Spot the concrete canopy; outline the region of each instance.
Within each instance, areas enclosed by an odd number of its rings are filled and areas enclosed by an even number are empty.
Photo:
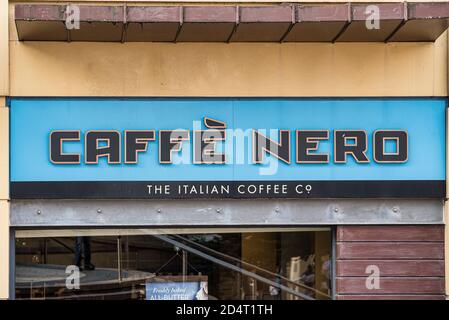
[[[449,10],[449,2],[432,3],[426,2],[404,3],[369,3],[363,4],[337,3],[315,4],[288,4],[257,6],[233,6],[229,5],[199,6],[112,5],[106,6],[83,4],[77,5],[79,12],[79,28],[67,28],[66,23],[74,14],[67,14],[67,6],[54,4],[16,4],[14,17],[19,39],[23,41],[78,41],[123,42],[141,41],[146,42],[337,42],[387,42],[392,41],[403,42],[434,41],[448,28]]]

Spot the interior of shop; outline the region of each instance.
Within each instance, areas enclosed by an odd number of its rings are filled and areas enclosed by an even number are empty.
[[[282,300],[331,299],[333,294],[332,277],[332,233],[330,228],[220,228],[216,229],[142,230],[114,235],[100,235],[93,232],[84,232],[74,236],[73,232],[60,231],[57,236],[41,233],[31,237],[15,237],[15,290],[17,299],[87,299],[206,300]]]

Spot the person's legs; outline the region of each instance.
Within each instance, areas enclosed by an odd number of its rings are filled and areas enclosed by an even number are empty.
[[[82,241],[83,243],[82,237],[75,237],[75,265],[79,267],[81,267],[82,253]]]
[[[87,270],[94,270],[95,268],[95,267],[91,262],[91,248],[90,237],[86,237],[83,237],[84,257],[84,268]]]
[[[87,237],[83,237],[84,255],[84,263],[86,264],[90,264],[91,262],[91,254],[90,237],[85,236]]]

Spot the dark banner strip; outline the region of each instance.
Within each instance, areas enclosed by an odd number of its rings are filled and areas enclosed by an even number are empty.
[[[207,181],[144,181],[138,182],[110,181],[30,182],[11,182],[11,199],[202,199],[209,198],[216,199],[223,198],[240,199],[263,198],[282,198],[286,199],[303,198],[445,198],[446,185],[444,180],[405,180],[403,181],[239,181],[219,181],[215,182]]]

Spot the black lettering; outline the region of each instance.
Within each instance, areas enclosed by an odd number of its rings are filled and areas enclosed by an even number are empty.
[[[253,163],[262,163],[264,159],[264,153],[267,152],[286,163],[290,163],[290,130],[280,130],[280,143],[275,142],[259,132],[253,129]]]
[[[225,140],[226,135],[224,130],[194,130],[194,164],[224,164],[226,160],[225,154],[216,152],[216,142]]]
[[[172,163],[172,152],[178,152],[181,150],[182,140],[189,140],[189,131],[185,130],[161,130],[159,133],[159,163],[170,164]]]
[[[318,153],[310,154],[310,151],[317,151],[319,144],[320,140],[329,140],[329,132],[326,130],[297,130],[296,133],[296,163],[329,163],[329,154],[320,154]]]
[[[365,163],[370,162],[366,155],[367,145],[367,136],[365,131],[361,130],[335,130],[334,135],[334,163],[346,163],[348,154],[352,155],[358,163]],[[349,144],[347,140],[354,140],[354,143]]]
[[[144,131],[146,130],[134,130],[136,131],[129,130],[125,130],[125,163],[131,164],[132,163],[134,164],[138,162],[138,153],[146,151],[148,147],[148,142],[155,139],[155,130]]]
[[[63,141],[80,141],[80,131],[53,131],[50,135],[50,162],[57,164],[76,164],[80,163],[80,154],[73,154],[63,153]]]
[[[400,130],[379,130],[374,133],[373,151],[374,155],[374,160],[379,163],[402,163],[408,161],[408,135],[406,131]],[[395,152],[386,152],[385,142],[389,140],[394,140],[396,143],[396,148]]]
[[[226,129],[226,124],[225,122],[210,118],[206,117],[204,119],[204,123],[207,128],[212,129]]]
[[[94,164],[98,163],[98,157],[107,157],[108,163],[113,164],[120,164],[120,134],[116,131],[106,130],[104,131],[88,131],[86,134],[86,152],[86,158],[85,162],[88,164]],[[106,146],[99,146],[99,142],[106,142]]]

